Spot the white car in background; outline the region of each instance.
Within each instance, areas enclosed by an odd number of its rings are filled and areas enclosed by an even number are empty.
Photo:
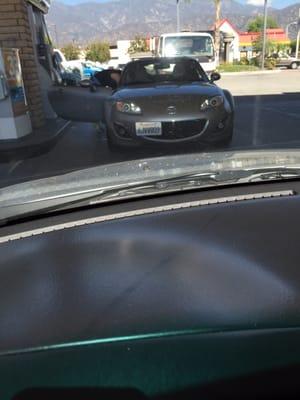
[[[70,67],[73,68],[77,67],[76,68],[80,69],[81,67],[82,60],[74,60],[68,61],[62,51],[58,49],[53,49],[55,56],[57,59],[61,64],[66,69]]]
[[[67,61],[62,51],[58,49],[54,49],[54,53],[56,58],[65,70],[69,72],[73,72],[75,69],[79,71],[82,78],[83,79],[90,78],[90,77],[94,72],[98,72],[104,70],[102,69],[106,69],[105,66],[98,62],[92,62],[94,61],[80,59]]]
[[[279,67],[285,67],[291,69],[296,69],[300,67],[300,59],[285,53],[279,54],[281,53],[273,55],[273,56],[276,60],[276,66]]]

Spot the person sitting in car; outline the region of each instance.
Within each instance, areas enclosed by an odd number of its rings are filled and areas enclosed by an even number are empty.
[[[191,68],[190,64],[186,62],[180,62],[182,63],[177,63],[173,71],[173,79],[176,81],[185,81],[190,82],[195,81],[199,81],[200,78],[198,73],[196,69],[195,68]]]
[[[109,69],[97,72],[91,77],[91,82],[94,87],[108,87],[114,89],[112,90],[116,90],[119,84],[121,76],[121,70]]]

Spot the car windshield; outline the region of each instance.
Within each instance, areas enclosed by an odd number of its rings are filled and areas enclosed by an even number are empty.
[[[146,84],[150,84],[164,82],[193,82],[208,81],[207,76],[197,61],[193,60],[177,59],[169,59],[160,59],[144,61],[136,61],[129,64],[124,71],[122,81],[121,83],[125,85]]]
[[[300,140],[300,49],[299,4],[295,0],[72,0],[0,0],[0,223],[6,227],[24,220],[44,217],[49,212],[63,212],[90,200],[85,206],[110,204],[119,200],[121,212],[125,204],[121,200],[187,190],[201,191],[205,188],[230,184],[230,191],[242,182],[255,185],[257,181],[298,177]]]
[[[211,57],[214,55],[213,42],[211,36],[192,36],[182,36],[166,37],[165,42],[166,56],[170,56],[170,57],[178,55],[191,56],[207,56]]]

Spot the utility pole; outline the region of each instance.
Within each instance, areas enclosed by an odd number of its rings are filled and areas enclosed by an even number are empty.
[[[57,29],[57,25],[55,24],[48,24],[49,27],[53,27],[54,34],[55,38],[55,45],[58,49],[60,47],[59,44],[59,38]]]
[[[299,7],[298,23],[298,30],[297,37],[296,48],[296,52],[295,56],[297,59],[299,55],[299,51],[300,37],[300,9]]]
[[[216,51],[217,61],[219,64],[220,56],[220,46],[221,42],[220,33],[220,29],[221,9],[221,0],[216,0],[214,1],[215,5],[215,43]]]
[[[176,0],[177,16],[177,32],[180,32],[180,0]]]
[[[267,11],[268,4],[268,0],[264,0],[264,18],[263,37],[263,43],[262,56],[262,60],[261,69],[264,70],[265,64],[266,49],[267,37],[267,23],[268,9]]]
[[[57,25],[55,23],[54,25],[54,29],[56,41],[56,45],[59,49],[60,45],[59,47],[59,41],[57,29]]]

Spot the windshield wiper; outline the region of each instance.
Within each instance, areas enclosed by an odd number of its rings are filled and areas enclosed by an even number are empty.
[[[249,183],[254,182],[260,182],[272,180],[278,180],[289,179],[298,178],[300,173],[300,169],[298,168],[280,168],[282,169],[270,170],[253,172],[251,176],[248,177],[248,181]]]
[[[79,191],[55,197],[48,196],[24,203],[5,206],[1,208],[1,214],[5,217],[0,219],[0,224],[3,225],[16,219],[25,218],[33,215],[42,214],[82,207],[121,200],[143,197],[163,193],[169,193],[210,186],[217,184],[217,174],[211,173],[198,173],[194,174],[186,174],[161,180],[148,181],[134,184],[122,184],[96,188],[86,191]]]
[[[0,221],[2,225],[10,221],[35,215],[94,205],[155,195],[180,192],[184,191],[236,184],[242,184],[300,178],[300,167],[290,168],[275,168],[221,171],[202,173],[185,174],[158,180],[153,180],[131,184],[122,184],[104,187],[93,188],[93,190],[68,193],[60,196],[40,198],[26,203],[10,205],[1,208],[1,213],[4,217]]]
[[[123,199],[146,196],[155,194],[181,191],[203,187],[207,185],[216,184],[218,181],[218,173],[200,173],[198,174],[188,174],[176,177],[169,178],[164,180],[160,180],[125,188],[109,190],[98,198],[94,196],[90,200],[89,204],[95,204],[116,199]]]

